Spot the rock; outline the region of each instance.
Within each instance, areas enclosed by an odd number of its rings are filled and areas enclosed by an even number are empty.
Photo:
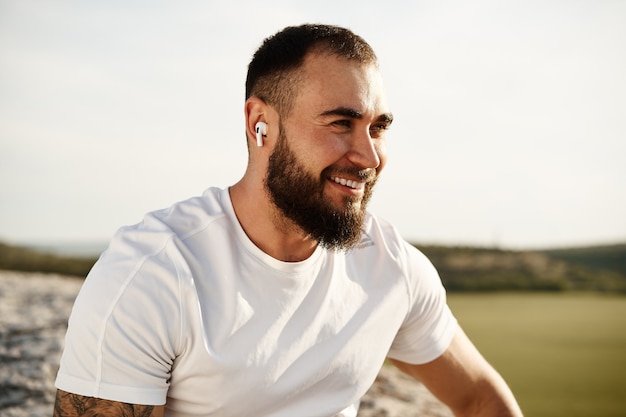
[[[0,271],[0,414],[4,417],[26,417],[51,416],[55,393],[54,384],[68,319],[74,299],[82,283],[81,279],[44,274],[36,274]]]
[[[400,371],[392,365],[384,365],[375,382],[363,398],[358,416],[363,417],[454,417],[449,408],[436,399],[423,385]]]

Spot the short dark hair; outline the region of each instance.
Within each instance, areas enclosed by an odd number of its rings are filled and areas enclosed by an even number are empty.
[[[255,53],[249,65],[246,82],[246,99],[256,96],[273,106],[282,114],[288,114],[292,107],[295,90],[299,79],[296,73],[301,66],[307,54],[313,52],[327,53],[365,64],[377,64],[377,58],[372,48],[364,39],[347,29],[336,26],[317,24],[305,24],[300,26],[290,26],[267,38]]]

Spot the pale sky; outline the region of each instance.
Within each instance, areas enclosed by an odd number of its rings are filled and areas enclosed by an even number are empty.
[[[377,51],[395,121],[388,138],[390,158],[369,208],[394,223],[407,239],[415,242],[529,248],[626,242],[626,0],[335,1],[294,2],[280,1],[177,1],[0,1],[0,240],[18,243],[81,241],[107,241],[118,227],[140,221],[144,213],[201,193],[210,186],[226,187],[241,178],[247,158],[243,122],[244,81],[248,61],[262,39],[289,25],[318,22],[347,26],[365,38]]]

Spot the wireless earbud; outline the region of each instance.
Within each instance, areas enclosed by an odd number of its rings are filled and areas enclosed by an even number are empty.
[[[255,126],[257,144],[258,148],[263,146],[263,136],[267,134],[267,124],[263,122],[258,122]]]

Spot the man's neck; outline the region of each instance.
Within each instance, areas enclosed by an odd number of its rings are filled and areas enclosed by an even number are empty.
[[[307,259],[314,253],[318,243],[309,236],[290,220],[286,218],[269,200],[264,189],[251,189],[243,180],[229,188],[232,204],[239,223],[250,240],[260,249],[267,254],[278,260],[286,262],[299,262]]]

